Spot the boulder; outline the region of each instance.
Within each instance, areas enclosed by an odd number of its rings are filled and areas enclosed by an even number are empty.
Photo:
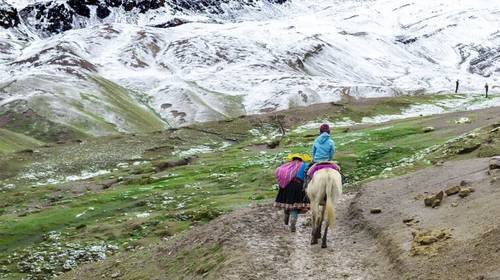
[[[421,130],[425,133],[431,132],[436,130],[435,129],[435,128],[431,126],[427,127],[425,127]]]
[[[178,160],[163,161],[155,162],[153,165],[156,171],[156,172],[160,172],[169,168],[186,165],[190,164],[191,162],[195,160],[196,157],[187,157],[189,158],[185,158]]]
[[[500,156],[495,156],[491,158],[489,162],[489,169],[491,170],[496,169],[500,169]]]
[[[472,182],[468,180],[463,180],[460,182],[460,186],[463,187],[468,186],[472,184]]]
[[[460,188],[459,186],[455,186],[450,188],[449,188],[445,190],[446,195],[449,196],[454,195],[460,192]]]
[[[181,19],[175,18],[174,19],[167,21],[167,22],[155,25],[153,25],[153,27],[160,28],[169,28],[179,26],[183,24],[187,23],[187,21]],[[163,108],[165,104],[163,104],[162,107]]]
[[[434,195],[426,197],[424,200],[424,202],[425,206],[434,208],[440,205],[442,201],[444,196],[444,193],[445,192],[441,191],[440,192]]]
[[[463,198],[468,196],[469,194],[470,196],[470,193],[474,192],[474,189],[470,187],[465,187],[467,188],[461,188],[458,194],[459,194],[459,196]]]
[[[475,142],[471,142],[469,143],[465,143],[462,147],[458,149],[457,153],[460,154],[465,154],[470,153],[476,150],[480,147],[481,147],[481,143]]]

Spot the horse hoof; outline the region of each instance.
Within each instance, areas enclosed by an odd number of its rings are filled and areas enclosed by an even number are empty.
[[[327,248],[327,245],[326,244],[322,244],[321,247],[322,248]]]
[[[318,244],[318,241],[310,241],[312,242],[309,244],[314,245]]]

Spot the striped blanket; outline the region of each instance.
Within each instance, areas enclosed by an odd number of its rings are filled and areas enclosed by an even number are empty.
[[[288,162],[278,167],[275,172],[275,176],[278,182],[279,187],[281,188],[285,188],[292,180],[297,174],[303,162],[299,161],[295,160],[295,161]]]

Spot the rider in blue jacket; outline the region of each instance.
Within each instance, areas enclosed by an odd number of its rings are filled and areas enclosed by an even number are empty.
[[[313,145],[312,152],[313,161],[314,163],[326,161],[331,161],[333,158],[336,150],[334,141],[330,137],[330,128],[328,124],[322,124],[320,127],[320,135],[316,139]]]

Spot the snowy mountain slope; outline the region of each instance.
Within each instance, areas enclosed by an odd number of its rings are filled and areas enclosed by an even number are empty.
[[[83,118],[87,123],[95,121],[67,105],[82,103],[86,113],[104,117],[105,121],[92,127],[91,134],[101,134],[106,130],[101,123],[112,124],[119,130],[133,131],[138,125],[127,127],[129,120],[102,101],[107,98],[100,90],[100,81],[112,81],[144,110],[153,109],[167,124],[180,125],[194,122],[283,109],[294,106],[338,100],[346,95],[357,97],[374,97],[423,92],[433,93],[453,90],[456,78],[461,80],[460,90],[472,93],[483,91],[483,85],[488,81],[491,91],[499,91],[500,76],[500,3],[489,1],[475,1],[427,0],[415,2],[404,0],[348,1],[326,1],[296,0],[280,4],[260,0],[253,5],[233,0],[222,6],[218,13],[210,12],[210,7],[177,10],[168,5],[142,13],[136,9],[126,13],[123,7],[110,7],[111,14],[103,19],[97,19],[93,11],[88,19],[72,22],[70,30],[57,34],[38,30],[24,20],[18,27],[0,31],[0,75],[0,107],[20,99],[34,100],[42,95],[47,101],[51,118],[59,122],[71,124]],[[151,26],[170,21],[179,17],[184,24],[168,28],[156,28]],[[93,98],[82,99],[81,92],[92,94]]]

